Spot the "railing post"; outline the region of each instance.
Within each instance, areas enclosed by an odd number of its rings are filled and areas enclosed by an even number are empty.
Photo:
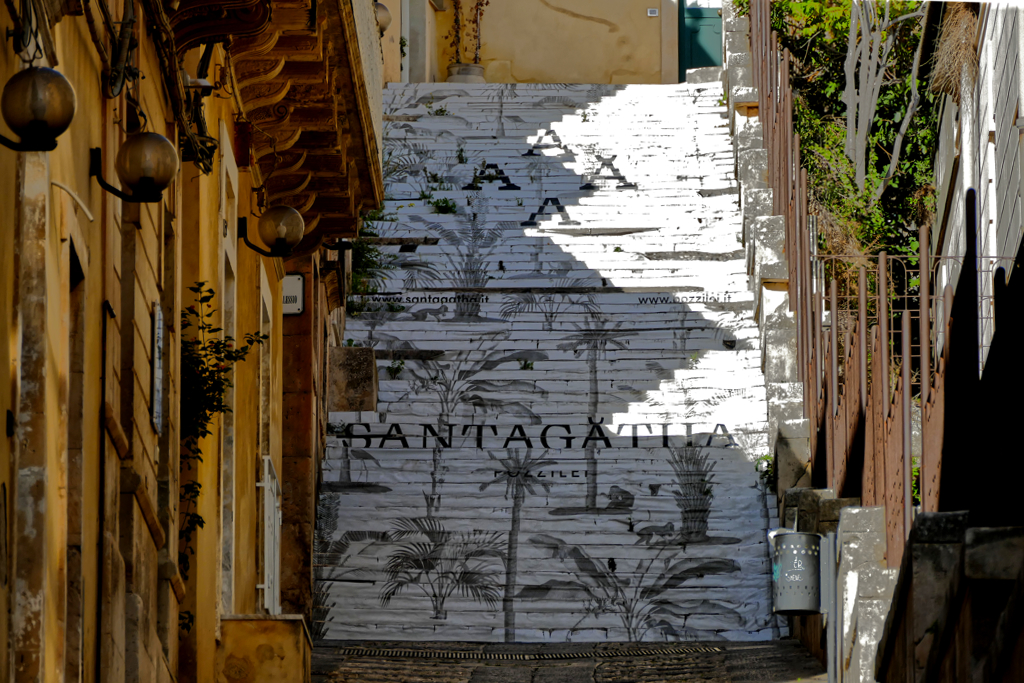
[[[889,385],[889,324],[887,255],[886,251],[880,251],[878,258],[878,323],[881,333],[880,351],[882,355],[882,361],[883,377],[875,379],[881,381],[884,411],[883,419],[889,416],[889,407],[890,402]]]
[[[919,301],[920,311],[919,328],[920,350],[921,404],[922,408],[928,402],[931,382],[930,325],[930,263],[929,230],[928,225],[921,225],[919,236],[919,266],[920,270],[919,281]]]
[[[823,320],[824,294],[821,288],[816,287],[814,292],[815,312],[814,323],[815,327],[814,334],[814,342],[816,347],[820,347],[815,351],[815,380],[816,384],[815,401],[820,400],[822,390],[823,360],[820,348],[823,338],[822,328]],[[816,270],[818,265],[814,263]]]
[[[836,393],[836,389],[838,385],[838,319],[838,307],[837,284],[833,278],[830,282],[830,342],[832,350],[831,357],[831,407],[832,415],[836,416],[838,412],[838,403]]]
[[[828,431],[829,454],[831,474],[829,481],[829,487],[835,489],[838,496],[839,453],[840,445],[836,443],[835,437],[838,408],[838,354],[839,356],[837,321],[837,283],[833,279],[830,283],[829,299],[830,313],[829,337],[830,359],[828,389],[830,405],[829,416],[827,421]]]
[[[866,274],[866,268],[862,265],[859,269],[858,282],[858,327],[860,362],[860,401],[864,419],[866,417],[868,393],[867,343],[867,310],[866,301],[867,297]]]
[[[800,285],[802,292],[802,309],[800,313],[806,320],[804,327],[802,340],[805,347],[804,362],[805,368],[809,368],[814,360],[813,311],[813,268],[814,264],[810,249],[809,228],[809,221],[805,221],[797,237],[798,245],[796,250],[801,256],[801,270]],[[803,200],[806,201],[806,170],[801,169],[801,183]],[[805,376],[805,382],[810,381]]]
[[[904,538],[909,538],[912,521],[913,506],[912,485],[912,459],[911,436],[912,429],[911,414],[911,393],[910,376],[911,354],[910,331],[911,327],[909,311],[904,311],[902,317],[902,387],[902,417],[903,475],[904,533]]]

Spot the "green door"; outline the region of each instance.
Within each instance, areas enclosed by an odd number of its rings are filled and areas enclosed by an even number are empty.
[[[685,71],[689,69],[711,66],[720,66],[722,62],[722,21],[717,8],[684,7],[679,11],[679,73],[680,81],[685,81]]]

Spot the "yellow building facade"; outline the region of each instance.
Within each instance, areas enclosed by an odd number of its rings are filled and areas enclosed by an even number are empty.
[[[480,60],[487,83],[583,83],[610,84],[679,82],[679,48],[678,29],[680,0],[492,0],[482,11]],[[408,37],[408,80],[412,82],[443,82],[448,78],[447,66],[455,61],[451,30],[455,19],[453,0],[393,0],[392,4],[408,7],[403,30]],[[472,62],[475,56],[475,41],[464,40],[462,62]],[[473,0],[462,0],[464,22],[472,18]],[[388,62],[395,57],[385,52],[386,71],[391,77],[396,71]]]
[[[308,680],[312,526],[323,435],[328,321],[344,287],[343,241],[357,236],[361,213],[383,201],[379,154],[382,50],[372,1],[248,0],[223,7],[200,2],[23,0],[0,7],[0,22],[17,34],[0,52],[0,84],[33,66],[54,67],[74,89],[76,115],[51,152],[0,149],[0,408],[5,424],[0,449],[0,679],[14,681],[266,681],[258,658],[271,652],[282,672],[274,680]],[[212,373],[229,381],[221,396],[228,411],[214,410],[196,449],[181,446],[200,406],[215,405],[190,374],[183,352],[196,334],[196,315],[181,315],[190,308],[209,314],[207,340],[244,345],[247,333],[264,336],[243,359],[215,364],[229,349],[203,355]],[[142,132],[162,135],[181,161],[156,201],[135,201],[148,186],[130,186],[117,169],[118,154],[134,146]],[[289,207],[304,219],[297,243],[261,243],[258,226],[274,207]],[[130,197],[119,197],[101,187],[95,172]],[[204,304],[194,290],[200,281],[214,296]],[[20,136],[5,125],[0,133],[17,143]]]

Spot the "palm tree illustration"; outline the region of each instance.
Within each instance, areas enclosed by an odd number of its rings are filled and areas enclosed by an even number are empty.
[[[330,598],[330,587],[333,582],[349,580],[365,580],[373,575],[372,569],[353,565],[357,557],[376,551],[388,537],[387,532],[369,531],[347,531],[338,536],[338,527],[341,517],[341,495],[327,493],[321,494],[317,502],[317,515],[314,532],[313,555],[314,584],[312,614],[312,635],[314,640],[320,640],[326,637],[330,620],[330,612],[335,604]]]
[[[441,274],[434,265],[423,260],[406,254],[399,254],[394,262],[395,268],[405,271],[404,284],[405,290],[412,290],[433,284],[441,278]]]
[[[703,558],[678,558],[679,548],[659,547],[651,557],[637,559],[633,572],[620,571],[612,559],[606,563],[591,557],[583,547],[569,544],[557,537],[543,534],[530,537],[530,543],[550,552],[552,558],[562,561],[574,578],[570,580],[550,580],[541,585],[524,588],[519,598],[544,600],[554,593],[572,592],[580,596],[584,603],[584,615],[570,631],[570,635],[586,618],[613,614],[619,618],[630,642],[639,642],[653,629],[678,637],[683,630],[669,621],[680,612],[670,593],[692,579],[710,575],[736,572],[741,569],[735,560]]]
[[[521,510],[527,494],[536,495],[538,485],[546,492],[550,491],[551,486],[549,482],[537,477],[538,472],[546,467],[557,464],[555,460],[543,459],[547,451],[539,458],[534,458],[529,448],[522,456],[519,448],[508,448],[505,457],[498,456],[488,450],[489,459],[495,463],[493,467],[478,471],[493,472],[494,478],[480,485],[481,492],[493,485],[505,485],[505,500],[512,499],[511,528],[507,539],[505,584],[502,603],[505,626],[505,642],[515,642],[515,621],[514,598],[518,568],[518,548],[521,519]]]
[[[367,336],[361,345],[371,348],[376,348],[381,341],[392,341],[396,339],[391,335],[380,333],[375,338],[375,333],[377,328],[390,322],[396,319],[398,315],[398,311],[391,311],[382,307],[378,309],[370,309],[360,312],[355,319],[364,323],[367,330]]]
[[[594,315],[584,321],[583,325],[572,323],[577,331],[566,338],[566,341],[558,345],[559,350],[571,350],[577,356],[586,351],[589,368],[589,399],[588,414],[592,421],[597,421],[600,402],[600,397],[597,366],[599,357],[606,356],[608,349],[625,349],[628,345],[621,340],[627,337],[635,336],[637,332],[621,330],[621,321],[609,327],[607,318],[601,315]],[[587,465],[587,484],[586,509],[597,510],[597,447],[592,442],[585,450]]]
[[[485,219],[489,209],[488,202],[481,192],[471,192],[469,196],[470,205],[465,213],[456,215],[457,227],[448,227],[439,223],[427,223],[425,227],[437,235],[444,244],[455,248],[444,250],[443,255],[448,265],[446,272],[451,284],[446,290],[469,294],[459,297],[455,305],[455,315],[451,320],[455,322],[480,322],[481,297],[472,294],[482,294],[490,279],[488,257],[503,239],[505,230],[518,228],[518,223],[511,221],[488,223]]]
[[[510,362],[546,360],[548,356],[544,352],[527,350],[510,353],[500,350],[484,351],[483,345],[495,345],[509,335],[508,331],[486,336],[475,348],[447,354],[448,360],[420,360],[406,368],[406,372],[411,378],[412,391],[416,393],[432,392],[436,395],[439,407],[437,422],[438,434],[445,435],[453,417],[468,406],[474,415],[478,410],[485,414],[496,411],[525,418],[532,424],[540,424],[540,419],[529,406],[519,401],[498,398],[502,392],[521,391],[536,393],[543,398],[547,391],[538,391],[534,382],[519,380],[489,380],[478,378],[479,374],[491,371]],[[429,518],[440,508],[440,487],[444,484],[443,447],[435,445],[432,456],[431,491],[424,494]]]
[[[487,96],[490,101],[497,100],[499,105],[497,119],[498,126],[497,137],[506,137],[504,106],[507,100],[513,100],[518,98],[517,83],[501,85]],[[557,105],[561,108],[576,110],[584,105],[567,97],[546,97],[537,102],[534,106],[539,108]],[[561,91],[565,89],[565,84],[531,84],[531,90],[544,90]]]
[[[499,572],[505,559],[502,547],[504,540],[499,533],[476,531],[447,531],[439,519],[423,517],[419,518],[403,518],[396,521],[390,533],[391,540],[401,542],[389,557],[385,569],[386,582],[380,593],[379,599],[383,608],[407,589],[416,589],[430,600],[433,619],[442,620],[447,618],[445,607],[446,600],[456,592],[492,608],[496,606],[499,593]]]
[[[699,447],[691,446],[669,447],[671,466],[675,475],[676,489],[670,491],[680,512],[681,522],[679,532],[671,542],[685,545],[689,543],[708,541],[708,520],[714,495],[712,484],[714,463],[709,461],[709,452]]]
[[[598,315],[599,311],[592,293],[572,294],[553,292],[534,293],[530,292],[507,294],[500,310],[501,319],[508,321],[523,314],[541,313],[544,317],[543,330],[552,331],[556,318],[577,306],[590,316]],[[593,281],[585,278],[562,278],[556,281],[555,289],[586,287],[593,285]]]

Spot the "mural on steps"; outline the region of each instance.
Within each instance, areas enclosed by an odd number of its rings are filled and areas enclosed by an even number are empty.
[[[719,92],[709,86],[448,86],[425,84],[388,89],[384,172],[390,198],[383,216],[371,225],[397,260],[376,293],[352,299],[343,337],[376,350],[381,371],[377,411],[331,414],[315,536],[314,637],[319,640],[601,641],[769,639],[782,633],[770,610],[770,563],[764,531],[774,522],[775,498],[761,487],[752,461],[767,450],[766,401],[742,253],[734,247],[740,219],[734,195],[701,196],[700,189],[732,183],[732,149],[720,123]]]

